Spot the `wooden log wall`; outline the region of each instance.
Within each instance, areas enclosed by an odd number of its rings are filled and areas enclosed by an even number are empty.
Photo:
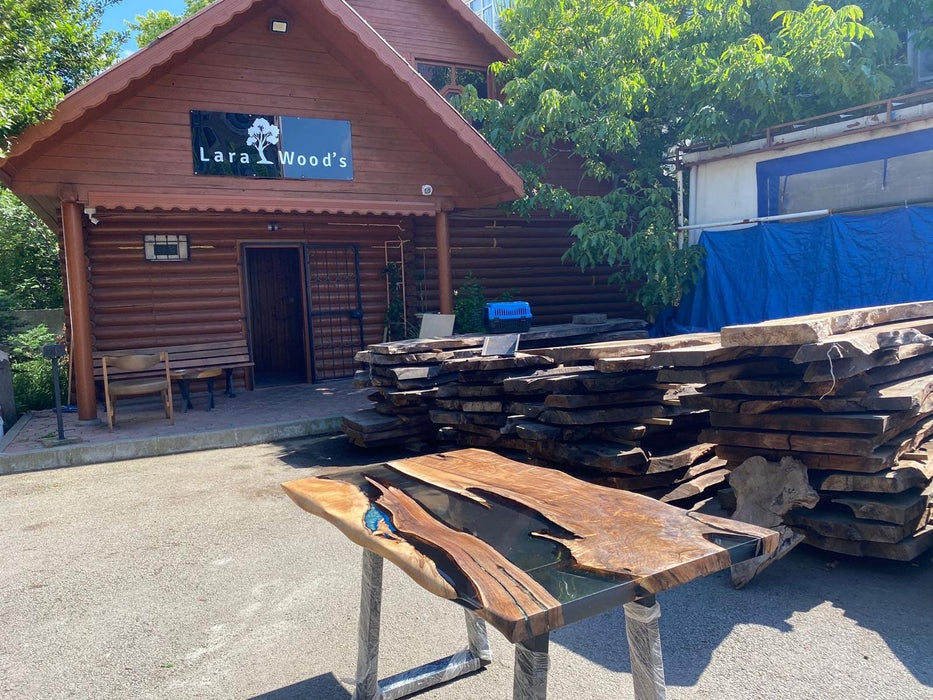
[[[573,241],[568,231],[574,223],[546,218],[524,221],[496,211],[460,212],[450,216],[452,250],[451,254],[454,290],[458,289],[470,271],[483,284],[487,301],[493,301],[503,292],[515,291],[514,298],[530,302],[535,325],[568,323],[574,314],[593,312],[605,313],[611,318],[644,318],[644,313],[639,305],[627,301],[618,288],[608,283],[609,269],[583,274],[573,265],[560,260]],[[438,310],[436,267],[436,247],[433,220],[419,218],[415,220],[416,275],[423,290],[419,295],[420,311]]]
[[[406,220],[366,218],[324,219],[320,217],[262,217],[247,215],[136,215],[110,216],[89,231],[87,246],[90,274],[94,352],[246,338],[245,301],[242,290],[241,245],[355,244],[359,250],[364,336],[364,344],[382,342],[386,307],[385,246],[397,247],[399,237],[408,236]],[[154,262],[144,260],[143,237],[147,233],[189,235],[190,260]],[[270,233],[267,225],[274,220],[280,228]]]

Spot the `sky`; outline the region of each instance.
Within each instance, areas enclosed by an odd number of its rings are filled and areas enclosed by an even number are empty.
[[[149,10],[166,10],[178,15],[183,13],[185,5],[184,0],[122,0],[122,1],[106,9],[102,19],[102,30],[126,31],[124,20],[133,22],[136,15],[144,15]],[[135,48],[135,42],[130,39],[131,48]]]

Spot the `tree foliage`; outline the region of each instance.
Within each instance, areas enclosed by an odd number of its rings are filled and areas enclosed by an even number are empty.
[[[109,0],[0,0],[0,151],[6,150],[10,138],[31,124],[47,116],[63,96],[91,78],[116,60],[123,37],[115,32],[99,32],[101,14]]]
[[[56,235],[8,190],[0,187],[0,264],[0,292],[8,295],[15,308],[24,309],[59,308],[63,302],[58,246]]]
[[[142,48],[153,42],[156,38],[173,27],[182,20],[209,5],[212,0],[185,0],[185,12],[181,15],[177,15],[165,10],[150,10],[144,15],[136,15],[134,23],[127,23],[136,41],[138,47]]]
[[[671,161],[676,148],[694,142],[730,143],[750,136],[764,127],[869,101],[906,89],[910,78],[903,65],[905,30],[895,22],[910,19],[897,0],[875,0],[867,18],[859,6],[794,0],[629,0],[520,0],[504,16],[504,35],[520,57],[494,67],[504,100],[477,100],[468,90],[460,106],[469,116],[480,121],[487,138],[503,153],[527,148],[550,157],[563,152],[581,157],[586,174],[607,184],[609,193],[601,197],[581,197],[540,181],[541,170],[517,164],[526,179],[527,197],[516,206],[521,213],[544,209],[574,216],[581,222],[572,230],[575,240],[566,257],[584,270],[606,262],[617,270],[614,280],[622,289],[636,289],[635,298],[652,315],[665,306],[677,304],[698,273],[700,260],[696,248],[680,248],[675,230],[674,170]],[[907,0],[917,12],[933,3]]]

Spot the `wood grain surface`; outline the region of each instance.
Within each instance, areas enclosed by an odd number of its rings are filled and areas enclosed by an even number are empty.
[[[341,471],[282,484],[286,492],[301,508],[334,524],[351,540],[395,563],[422,587],[442,597],[459,600],[500,630],[513,643],[564,625],[562,605],[553,592],[466,528],[451,526],[405,492],[404,484],[421,483],[439,498],[464,499],[486,509],[494,502],[520,513],[530,513],[552,525],[531,532],[528,540],[548,540],[565,549],[573,560],[560,559],[579,576],[618,577],[607,587],[634,585],[638,595],[658,592],[731,566],[729,550],[713,541],[759,539],[757,554],[773,552],[778,540],[777,534],[763,528],[696,513],[690,513],[640,495],[585,483],[559,471],[518,463],[482,449],[467,449],[394,461],[373,468],[380,476],[353,483],[341,480]],[[369,469],[351,471],[367,475]]]

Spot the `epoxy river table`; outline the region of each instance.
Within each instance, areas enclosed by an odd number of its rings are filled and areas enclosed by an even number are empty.
[[[328,520],[364,549],[356,699],[398,698],[479,669],[491,661],[484,620],[515,644],[514,699],[540,700],[546,697],[548,632],[620,605],[624,606],[636,698],[663,698],[665,694],[658,621],[659,611],[654,594],[776,549],[778,533],[735,521],[685,511],[637,494],[589,484],[559,471],[519,463],[484,450],[467,449],[328,473],[282,484],[289,496],[304,510]],[[390,560],[426,590],[465,607],[469,645],[464,651],[380,682],[378,678],[378,649],[383,557]]]

